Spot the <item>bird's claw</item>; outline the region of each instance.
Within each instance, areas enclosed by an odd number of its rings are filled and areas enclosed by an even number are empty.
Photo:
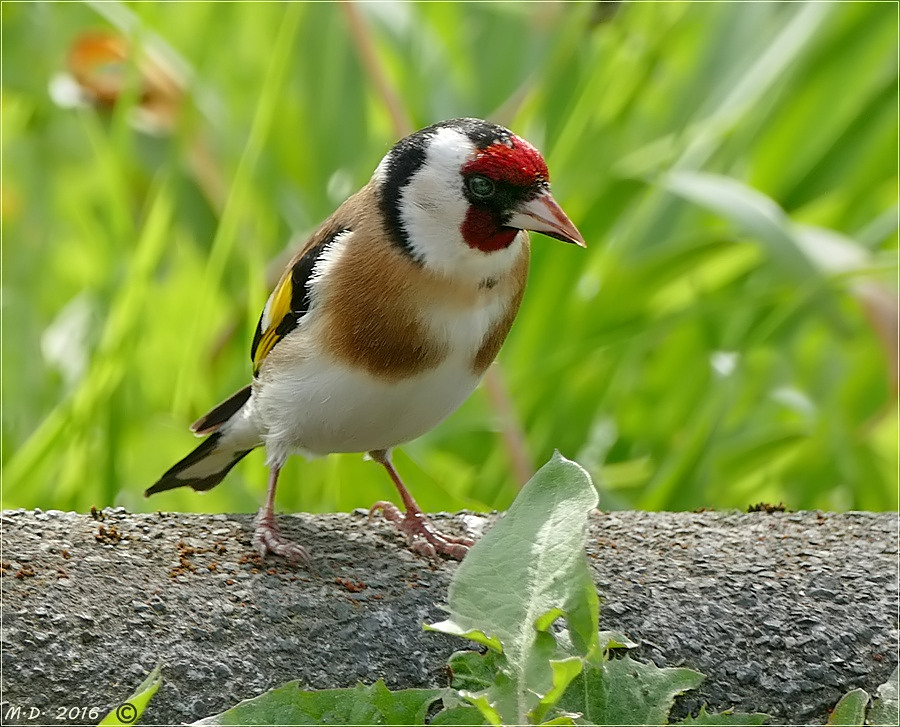
[[[369,509],[369,522],[379,511],[386,521],[393,523],[400,532],[405,535],[412,551],[433,560],[440,554],[461,561],[474,543],[473,539],[447,535],[436,529],[421,511],[408,511],[404,513],[393,503],[386,501],[378,501]]]
[[[261,508],[256,518],[252,544],[263,559],[270,553],[284,558],[294,563],[299,561],[308,566],[310,562],[308,551],[300,545],[287,539],[282,535],[272,514],[265,512],[265,508]]]

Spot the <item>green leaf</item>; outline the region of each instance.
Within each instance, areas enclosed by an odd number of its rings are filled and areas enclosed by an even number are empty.
[[[498,653],[503,653],[503,648],[499,639],[490,636],[480,629],[466,629],[461,627],[450,619],[445,621],[429,625],[425,625],[426,630],[432,630],[470,640],[483,645]]]
[[[465,699],[461,693],[453,690],[447,690],[442,698],[443,709],[431,718],[429,724],[436,725],[482,725],[487,723],[484,717],[479,710]],[[493,652],[488,652],[489,656]]]
[[[627,657],[609,660],[599,667],[591,666],[576,678],[556,706],[564,711],[582,714],[577,724],[586,725],[662,725],[666,723],[675,697],[690,689],[696,688],[704,679],[703,675],[693,670],[682,668],[659,668],[654,665],[635,661]]]
[[[862,689],[854,689],[843,696],[833,710],[826,725],[840,725],[848,727],[862,727],[865,723],[865,714],[869,699],[868,693]]]
[[[887,682],[879,686],[876,692],[876,699],[869,713],[868,724],[873,725],[895,725],[900,724],[900,667],[897,667]]]
[[[490,722],[497,717],[491,712],[498,711],[504,723],[522,724],[548,694],[555,694],[562,679],[570,679],[574,662],[553,666],[550,662],[572,656],[599,658],[597,626],[599,604],[584,554],[588,512],[597,505],[597,495],[585,470],[557,453],[525,486],[505,516],[472,549],[459,568],[449,588],[450,619],[426,628],[455,635],[478,635],[478,640],[504,656],[496,663],[500,671],[485,694],[472,703],[491,709],[481,711]],[[574,653],[560,654],[555,638],[547,630],[560,617],[566,618],[569,642]]]
[[[735,727],[761,725],[768,719],[768,715],[760,713],[746,714],[748,713],[736,713],[731,710],[727,710],[717,713],[707,713],[705,705],[700,708],[699,714],[695,717],[689,717],[676,724],[681,725],[729,725]]]
[[[504,723],[498,710],[494,705],[487,692],[477,694],[469,694],[463,693],[469,700],[488,724],[494,727],[499,727]]]
[[[623,634],[617,631],[599,631],[598,638],[600,646],[605,652],[611,649],[632,649],[637,648],[639,644],[629,639]]]
[[[476,725],[478,726],[487,724],[480,712],[476,707],[468,704],[459,704],[455,706],[441,711],[430,721],[429,725]]]
[[[371,686],[359,684],[354,688],[313,691],[303,691],[295,681],[273,689],[255,698],[244,701],[226,711],[199,721],[197,725],[318,725],[323,724],[346,725],[423,725],[430,704],[445,694],[447,690],[412,689],[389,691],[383,681],[379,680]]]
[[[578,657],[571,657],[567,659],[550,661],[553,677],[553,681],[551,689],[543,695],[538,703],[529,714],[529,720],[534,723],[541,723],[544,718],[555,705],[573,680],[582,672],[583,660]]]
[[[161,671],[161,665],[158,665],[141,683],[136,689],[133,694],[104,717],[99,723],[99,727],[127,727],[136,723],[144,712],[149,702],[162,684]]]
[[[477,692],[486,689],[493,683],[494,677],[498,670],[500,657],[496,652],[490,650],[483,654],[473,651],[461,651],[453,653],[447,662],[452,674],[451,686],[455,689],[463,691]]]
[[[740,227],[764,244],[771,256],[799,277],[805,278],[815,274],[816,270],[799,247],[796,239],[789,229],[790,221],[782,209],[769,197],[737,180],[725,176],[701,172],[677,171],[664,176],[664,184],[670,191],[718,214]]]

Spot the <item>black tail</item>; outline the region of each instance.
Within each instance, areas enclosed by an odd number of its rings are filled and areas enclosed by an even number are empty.
[[[218,405],[191,425],[191,431],[199,435],[205,435],[215,432],[237,412],[243,407],[251,395],[251,384],[240,390]]]
[[[219,484],[232,468],[253,449],[235,449],[220,441],[223,437],[222,432],[214,432],[189,454],[164,473],[159,480],[145,491],[145,496],[187,485],[198,491],[206,491]]]

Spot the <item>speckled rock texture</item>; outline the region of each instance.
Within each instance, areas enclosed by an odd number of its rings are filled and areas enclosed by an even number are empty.
[[[3,724],[97,724],[87,710],[97,706],[101,714],[121,702],[156,664],[163,664],[164,682],[141,723],[176,724],[207,716],[289,680],[299,679],[311,688],[343,687],[384,678],[391,688],[447,685],[446,658],[464,642],[422,631],[421,623],[440,620],[455,562],[433,563],[409,553],[387,524],[369,524],[362,513],[281,517],[286,534],[307,545],[313,554],[313,569],[260,561],[249,547],[250,515],[129,514],[119,508],[92,515],[58,512],[6,511],[2,513],[2,710]],[[587,555],[602,599],[601,625],[623,631],[642,646],[634,653],[659,665],[693,667],[708,675],[701,689],[678,700],[675,713],[682,716],[706,702],[713,708],[768,712],[778,724],[821,724],[842,693],[859,686],[873,693],[896,666],[898,646],[898,516],[894,513],[597,513],[592,516]],[[445,528],[477,530],[490,525],[491,516],[462,515],[436,517]]]

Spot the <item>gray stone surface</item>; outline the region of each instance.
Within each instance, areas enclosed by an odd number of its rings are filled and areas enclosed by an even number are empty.
[[[72,717],[72,708],[99,707],[102,713],[124,699],[155,665],[162,663],[165,681],[141,723],[171,724],[199,719],[288,680],[299,679],[312,688],[349,686],[383,677],[390,687],[446,685],[445,659],[464,642],[422,631],[422,622],[440,620],[454,563],[433,564],[406,551],[401,542],[384,523],[369,525],[362,514],[283,516],[285,533],[309,546],[315,563],[312,571],[278,562],[262,564],[249,548],[250,515],[129,514],[120,509],[104,511],[102,521],[74,512],[6,511],[2,513],[2,714],[4,724],[96,723],[96,719]],[[858,686],[872,692],[896,666],[898,643],[898,519],[895,513],[658,513],[620,512],[593,515],[588,553],[602,599],[601,626],[622,630],[641,645],[636,654],[664,666],[686,665],[707,673],[707,682],[675,707],[681,715],[707,701],[712,707],[766,711],[779,723],[820,724],[842,693]],[[466,514],[467,526],[484,526],[489,519]],[[448,528],[461,526],[460,516],[445,517]]]

